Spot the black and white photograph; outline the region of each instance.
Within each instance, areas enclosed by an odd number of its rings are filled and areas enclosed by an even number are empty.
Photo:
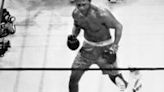
[[[0,92],[164,92],[164,35],[164,0],[0,0]]]

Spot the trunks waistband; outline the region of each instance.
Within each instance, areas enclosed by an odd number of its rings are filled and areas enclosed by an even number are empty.
[[[84,42],[86,42],[86,43],[91,45],[94,46],[101,47],[105,46],[110,45],[113,43],[112,39],[107,40],[99,42],[92,42],[85,39]]]

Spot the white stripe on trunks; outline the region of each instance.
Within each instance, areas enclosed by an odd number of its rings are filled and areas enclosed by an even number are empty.
[[[92,42],[85,39],[84,38],[84,42],[85,42],[93,46],[103,47],[104,46],[111,45],[113,43],[112,39],[107,40],[99,42]]]

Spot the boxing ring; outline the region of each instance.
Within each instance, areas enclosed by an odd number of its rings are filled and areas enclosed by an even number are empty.
[[[74,9],[74,6],[69,4],[67,0],[46,0],[47,2],[40,0],[37,1],[33,0],[6,0],[4,7],[6,7],[10,12],[10,13],[16,17],[16,25],[17,29],[16,34],[8,38],[11,42],[11,47],[4,57],[0,58],[0,92],[68,92],[68,84],[70,75],[72,68],[70,68],[76,55],[79,50],[71,51],[67,48],[66,43],[67,37],[70,33],[73,25],[73,21],[71,17],[72,10]],[[115,4],[109,4],[104,0],[93,0],[93,3],[100,6],[109,8],[115,16],[123,25],[123,34],[122,38],[120,42],[120,47],[118,53],[118,64],[120,68],[115,70],[121,70],[126,79],[128,75],[128,70],[140,70],[142,76],[143,88],[138,92],[163,92],[164,90],[163,86],[164,69],[164,56],[164,41],[163,43],[164,35],[164,10],[164,0],[135,0],[126,0],[126,2]],[[110,91],[115,92],[119,92],[119,89],[111,82],[107,76],[103,75],[99,69],[96,65],[92,65],[90,69],[86,72],[80,81],[79,92],[88,92],[92,91],[97,92],[106,92]],[[82,43],[83,37],[83,33],[81,33],[78,37]],[[106,70],[112,70],[111,68]]]

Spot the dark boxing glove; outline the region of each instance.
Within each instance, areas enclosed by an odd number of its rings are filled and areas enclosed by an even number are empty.
[[[77,40],[76,36],[72,35],[69,35],[67,39],[67,45],[69,49],[74,50],[75,50],[79,47],[80,43],[78,39]]]
[[[107,59],[107,60],[109,64],[113,64],[116,60],[116,53],[115,53],[111,50],[104,50],[102,57],[106,59]]]

